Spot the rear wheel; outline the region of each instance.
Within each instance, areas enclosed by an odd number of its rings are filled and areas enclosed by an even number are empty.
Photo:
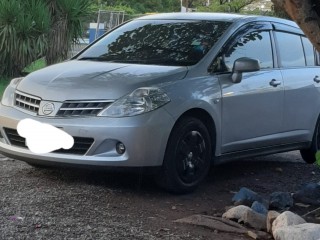
[[[173,130],[168,141],[163,164],[161,171],[156,177],[157,183],[163,188],[169,191],[177,193],[185,193],[193,191],[206,176],[209,170],[212,153],[211,138],[206,126],[199,119],[192,117],[185,117],[178,121]]]
[[[317,151],[320,151],[320,122],[318,119],[317,125],[315,129],[313,139],[310,148],[300,150],[301,155],[303,159],[306,163],[313,164],[316,160],[316,156]]]

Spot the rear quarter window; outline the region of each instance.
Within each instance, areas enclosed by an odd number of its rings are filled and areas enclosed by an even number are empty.
[[[313,46],[310,41],[306,37],[302,37],[302,41],[304,49],[306,61],[306,65],[309,66],[314,66],[316,65],[315,56],[315,52]]]

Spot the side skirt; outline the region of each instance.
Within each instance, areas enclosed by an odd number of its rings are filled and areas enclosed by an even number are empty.
[[[275,145],[268,147],[252,149],[241,151],[226,153],[220,156],[216,156],[213,160],[214,165],[236,160],[237,159],[241,159],[251,157],[255,157],[264,155],[268,155],[278,153],[291,151],[296,150],[304,149],[310,147],[311,143],[312,142],[298,142],[300,143],[295,143],[283,145]]]

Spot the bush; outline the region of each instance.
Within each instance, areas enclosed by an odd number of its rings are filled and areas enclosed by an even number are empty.
[[[55,63],[62,60],[66,59],[72,43],[76,43],[78,38],[82,37],[83,28],[82,24],[83,20],[89,15],[89,8],[91,1],[89,0],[46,0],[50,2],[50,7],[51,17],[53,20],[48,38],[50,47],[46,54],[46,61],[48,65]]]
[[[49,30],[50,23],[49,12],[45,3],[41,0],[31,0],[27,1],[21,0],[0,0],[0,53],[1,51],[0,60],[0,75],[4,75],[15,76],[20,74],[25,67],[45,53],[48,45],[46,36]]]
[[[67,58],[67,55],[72,43],[82,36],[82,19],[87,16],[90,0],[0,0],[0,75],[15,76],[20,75],[22,70],[36,60],[46,55],[47,64],[51,64]]]

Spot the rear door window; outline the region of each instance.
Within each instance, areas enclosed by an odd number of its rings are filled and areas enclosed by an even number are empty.
[[[278,45],[280,62],[280,66],[283,67],[301,67],[306,65],[306,59],[305,61],[304,51],[300,35],[282,32],[275,32],[276,38]]]

